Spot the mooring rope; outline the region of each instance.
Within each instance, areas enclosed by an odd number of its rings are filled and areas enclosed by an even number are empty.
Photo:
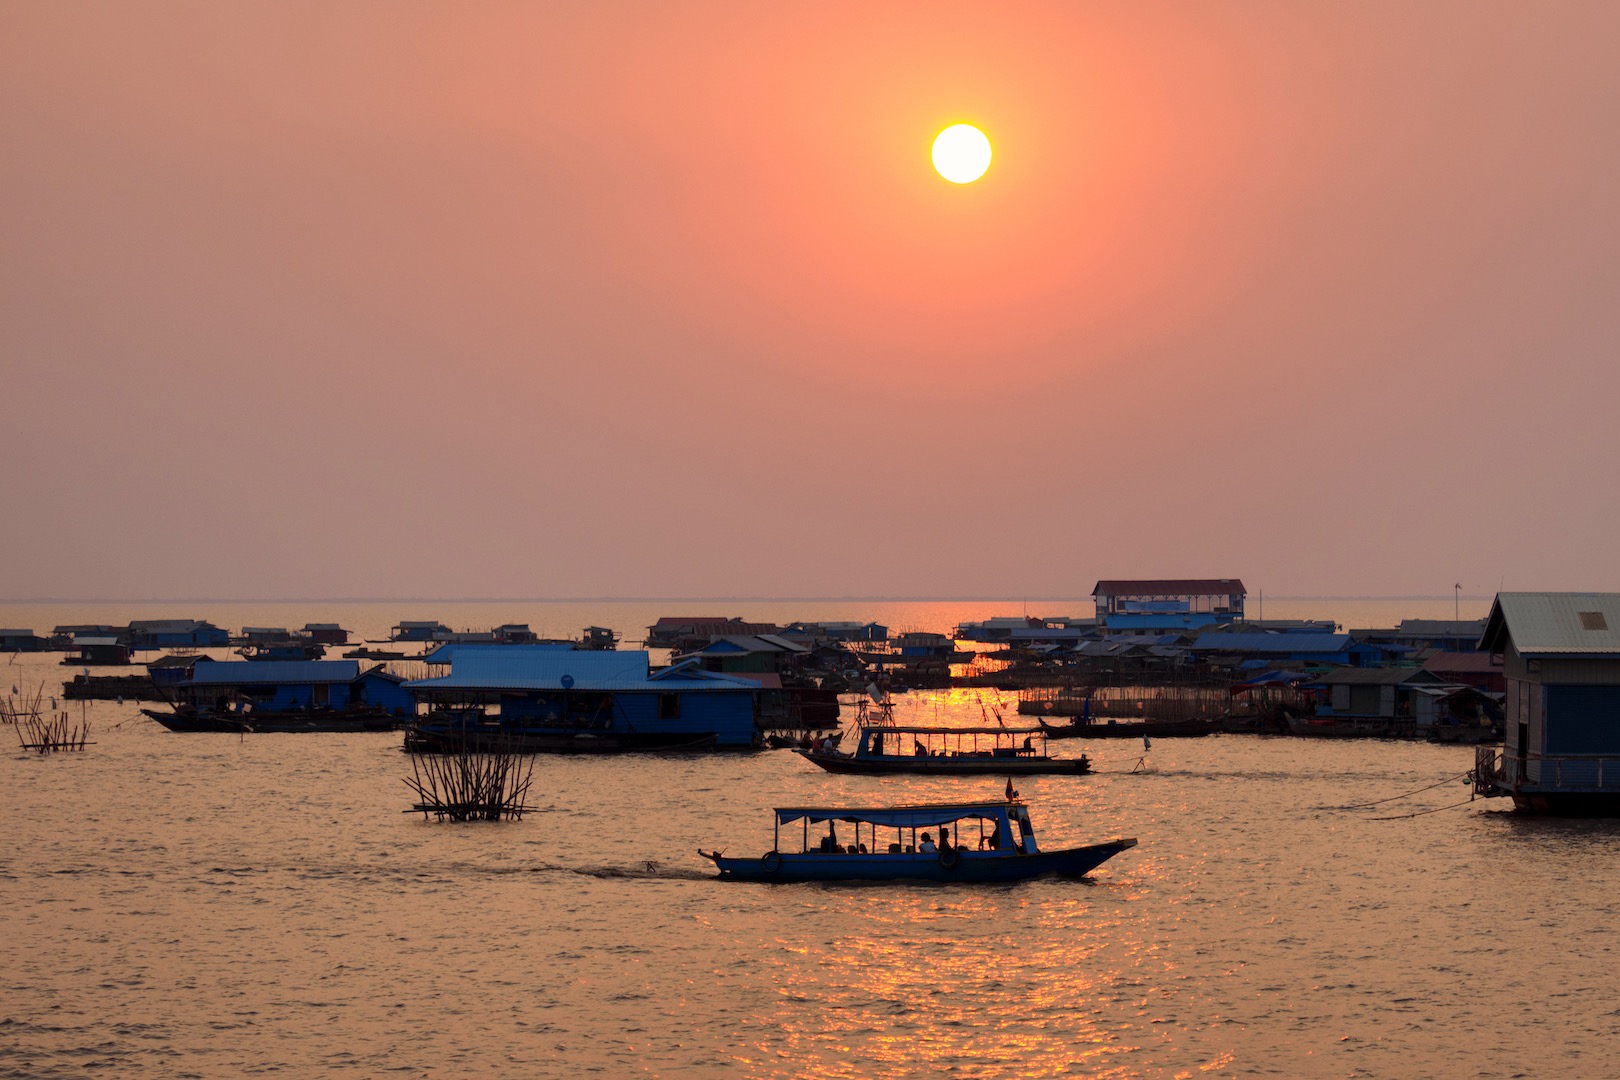
[[[1396,801],[1438,787],[1468,778],[1471,772],[1466,771],[1462,773],[1450,776],[1437,782],[1415,790],[1387,798],[1359,804],[1352,804],[1340,807],[1337,809],[1355,809],[1368,808],[1392,801]]]
[[[1475,800],[1471,798],[1457,803],[1406,814],[1371,818],[1375,821],[1390,820],[1396,820],[1415,817],[1467,805]]]

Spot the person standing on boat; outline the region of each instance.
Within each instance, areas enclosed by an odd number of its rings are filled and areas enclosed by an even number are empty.
[[[918,850],[923,853],[933,853],[937,850],[930,833],[924,831]]]
[[[950,831],[948,827],[942,825],[940,842],[939,846],[941,850],[948,850],[951,846]]]

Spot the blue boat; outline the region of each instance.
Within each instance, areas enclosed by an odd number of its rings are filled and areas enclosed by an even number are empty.
[[[991,802],[934,804],[876,808],[777,807],[773,850],[758,858],[725,857],[721,852],[698,852],[716,865],[720,879],[775,883],[822,881],[873,881],[916,880],[971,883],[1020,881],[1044,875],[1081,876],[1138,841],[1127,837],[1093,845],[1042,852],[1038,847],[1026,805],[1015,798]],[[782,851],[782,826],[802,823],[800,851]],[[852,825],[844,843],[838,838],[838,824]]]

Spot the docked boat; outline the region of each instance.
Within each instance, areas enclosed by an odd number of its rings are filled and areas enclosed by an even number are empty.
[[[1180,720],[1123,720],[1079,718],[1068,724],[1048,724],[1043,720],[1038,722],[1041,730],[1050,738],[1118,738],[1122,739],[1199,737],[1222,732],[1225,728],[1225,721],[1218,718],[1199,718]]]
[[[727,857],[721,852],[698,852],[716,865],[720,879],[776,883],[859,880],[864,881],[916,880],[971,883],[1020,881],[1045,875],[1081,876],[1138,842],[1130,837],[1087,846],[1041,852],[1025,804],[1015,798],[999,801],[864,808],[789,807],[775,809],[775,841],[771,850],[758,858]],[[801,823],[800,835],[799,851],[783,851],[783,827]],[[837,834],[840,823],[850,826],[843,842]]]
[[[279,710],[244,710],[200,708],[182,704],[168,710],[142,708],[142,712],[170,731],[181,732],[287,733],[320,732],[333,733],[394,731],[404,725],[407,717],[381,707],[356,706],[342,709],[326,708]]]
[[[870,774],[988,775],[1083,774],[1090,772],[1090,758],[1054,758],[1047,753],[1045,735],[1039,727],[958,727],[869,725],[858,728],[859,738],[853,752],[845,753],[828,744],[796,751],[828,772]]]

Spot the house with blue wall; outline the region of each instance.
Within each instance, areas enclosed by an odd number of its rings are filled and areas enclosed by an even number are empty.
[[[1479,747],[1473,777],[1477,794],[1511,797],[1517,810],[1556,815],[1620,816],[1620,593],[1498,593],[1478,647],[1500,658],[1506,687],[1504,739],[1501,749]]]
[[[414,711],[415,699],[404,687],[404,680],[377,666],[362,670],[358,660],[313,661],[253,661],[197,663],[188,678],[177,685],[177,696],[182,702],[202,708],[222,710],[248,702],[255,711],[276,712],[305,709],[368,707],[406,714]]]
[[[35,635],[31,629],[0,629],[0,651],[17,652],[31,652],[44,650],[46,639]]]
[[[625,740],[642,739],[651,744],[712,739],[716,747],[748,747],[758,743],[756,717],[759,682],[702,669],[694,660],[653,671],[647,651],[577,650],[543,646],[494,646],[462,645],[448,654],[449,673],[406,683],[406,688],[430,709],[429,725],[436,716],[452,716],[475,710],[495,729],[517,735],[533,731],[559,735],[613,735]]]
[[[1095,584],[1093,594],[1098,622],[1110,632],[1150,633],[1188,631],[1243,619],[1246,590],[1240,579],[1147,579],[1115,580],[1103,579]]]

